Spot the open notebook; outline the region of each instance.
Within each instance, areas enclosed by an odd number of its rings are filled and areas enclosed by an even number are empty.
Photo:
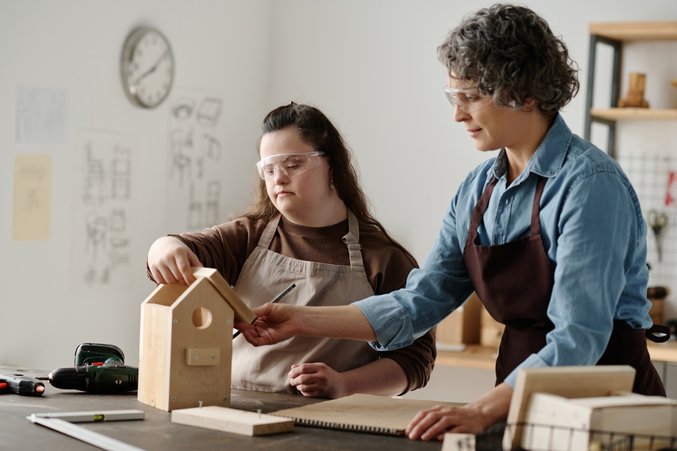
[[[414,417],[418,411],[440,404],[454,406],[459,406],[464,404],[423,400],[419,400],[362,394],[356,394],[341,398],[329,400],[294,408],[284,409],[271,414],[292,418],[297,425],[382,434],[403,436],[407,425]]]

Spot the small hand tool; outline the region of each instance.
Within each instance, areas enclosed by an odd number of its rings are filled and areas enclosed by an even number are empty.
[[[0,374],[0,393],[6,390],[10,391],[12,393],[24,396],[42,396],[45,390],[44,384],[38,381],[36,378],[28,377],[22,374],[16,373],[12,374]]]
[[[668,218],[666,214],[653,209],[650,209],[648,213],[647,221],[653,232],[655,238],[658,260],[660,263],[662,260],[662,234],[668,222]]]

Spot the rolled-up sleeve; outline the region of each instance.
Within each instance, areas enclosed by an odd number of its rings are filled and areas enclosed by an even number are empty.
[[[432,328],[466,300],[473,290],[465,268],[459,237],[456,231],[455,209],[459,198],[458,193],[444,219],[437,241],[430,254],[420,269],[415,269],[408,275],[406,287],[388,294],[373,296],[354,303],[366,317],[375,333],[377,340],[370,345],[378,351],[397,349],[408,345]]]

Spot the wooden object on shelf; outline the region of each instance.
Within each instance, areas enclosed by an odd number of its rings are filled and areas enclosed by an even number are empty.
[[[569,399],[561,396],[543,393],[534,393],[531,398],[525,418],[525,423],[534,427],[525,427],[522,445],[525,449],[545,449],[554,450],[591,449],[595,443],[602,444],[602,448],[613,443],[617,444],[627,440],[630,434],[634,435],[632,445],[632,449],[663,449],[671,444],[659,438],[673,437],[677,435],[677,401],[657,396],[647,396],[631,393],[624,393],[611,396],[576,398]]]
[[[486,309],[482,308],[481,317],[480,345],[496,349],[499,347],[505,327],[506,326],[497,321],[490,315]]]
[[[670,291],[666,286],[653,286],[647,288],[647,296],[652,305],[649,311],[649,314],[654,324],[662,324],[664,319],[663,316],[665,300],[667,297]]]
[[[644,98],[646,79],[646,74],[637,72],[632,72],[629,74],[628,91],[625,97],[618,100],[618,106],[621,108],[631,107],[642,108],[649,108],[649,102]]]
[[[654,324],[663,324],[665,298],[660,299],[650,299],[651,303],[651,307],[649,313],[651,319]]]
[[[457,309],[438,324],[436,331],[436,340],[438,345],[442,348],[446,345],[469,344],[476,344],[480,342],[480,313],[483,308],[480,300],[476,293],[473,293],[466,301],[463,306]]]
[[[506,429],[503,440],[503,449],[515,449],[521,445],[524,431],[524,423],[531,398],[534,393],[549,393],[569,398],[600,396],[608,396],[617,392],[628,392],[632,390],[635,374],[634,368],[626,365],[605,365],[603,366],[575,366],[532,368],[521,369],[518,374],[508,414],[507,423],[512,426]]]
[[[249,436],[267,435],[292,431],[294,424],[293,420],[277,416],[216,406],[203,407],[173,410],[171,414],[171,422],[188,425]]]
[[[255,315],[244,303],[214,268],[194,268],[196,281],[189,286],[179,284],[159,285],[141,305],[140,352],[138,390],[138,401],[166,411],[182,408],[195,407],[201,404],[226,406],[230,405],[230,386],[232,351],[232,326],[235,318],[250,322],[255,319]]]

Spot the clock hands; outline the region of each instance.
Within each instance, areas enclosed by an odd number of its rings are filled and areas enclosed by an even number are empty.
[[[155,72],[160,64],[169,54],[169,47],[163,53],[156,61],[152,66],[140,75],[137,78],[133,83],[133,85],[137,85],[145,78]]]

